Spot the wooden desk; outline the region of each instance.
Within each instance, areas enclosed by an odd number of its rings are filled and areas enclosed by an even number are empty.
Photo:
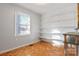
[[[75,42],[77,45],[76,46],[76,54],[74,55],[78,56],[78,44],[77,43],[79,42],[79,33],[73,32],[68,32],[70,33],[65,33],[64,36],[64,52],[66,56],[67,54],[67,36],[74,36],[75,38]]]

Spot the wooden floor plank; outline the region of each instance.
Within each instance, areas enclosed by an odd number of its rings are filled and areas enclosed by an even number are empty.
[[[9,52],[1,54],[0,56],[64,56],[64,48],[62,47],[56,47],[52,45],[51,44],[46,42],[41,41],[32,45],[27,46],[19,48]]]

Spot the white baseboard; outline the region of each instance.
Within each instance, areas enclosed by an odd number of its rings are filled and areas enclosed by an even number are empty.
[[[16,47],[8,49],[9,50],[0,51],[0,54],[8,52],[16,49],[19,48],[30,45],[31,44],[33,44],[39,42],[41,40],[37,40],[35,41],[34,41],[30,43],[26,44]]]

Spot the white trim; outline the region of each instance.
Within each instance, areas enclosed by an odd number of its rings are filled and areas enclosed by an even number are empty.
[[[8,49],[9,50],[0,51],[0,55],[1,54],[14,50],[22,47],[27,46],[31,44],[33,44],[39,42],[41,40],[37,40],[35,41],[34,41],[30,43],[26,44],[16,47]]]

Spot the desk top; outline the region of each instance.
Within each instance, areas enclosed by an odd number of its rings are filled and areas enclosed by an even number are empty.
[[[67,33],[62,34],[64,35],[75,35],[79,36],[79,32],[69,32]]]

